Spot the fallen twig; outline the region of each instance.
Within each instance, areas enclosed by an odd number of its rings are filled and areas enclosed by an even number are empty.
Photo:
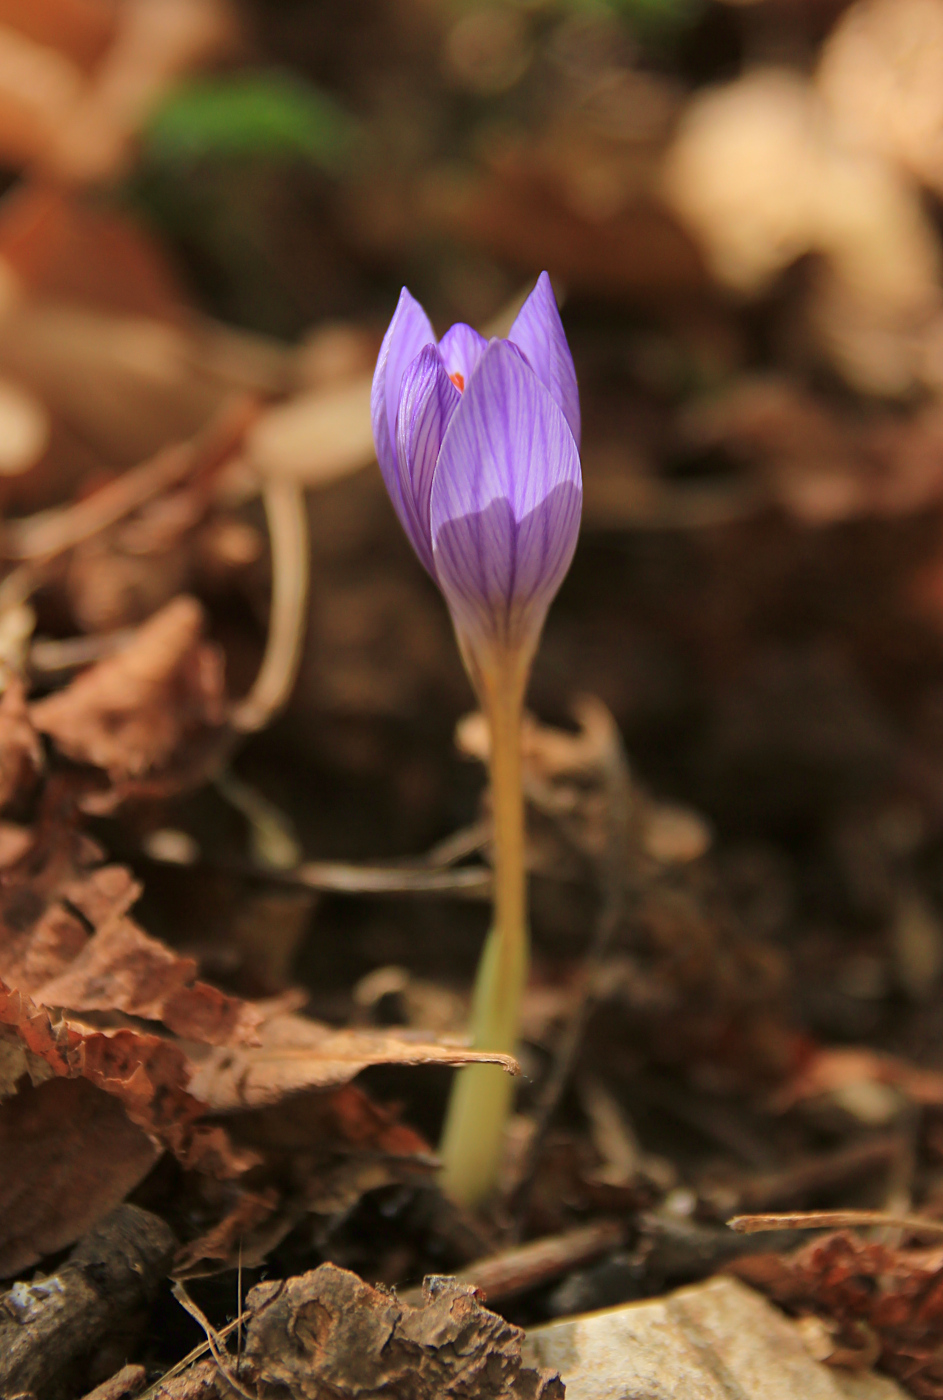
[[[260,410],[256,397],[245,395],[229,401],[194,440],[162,448],[152,459],[124,473],[83,500],[6,524],[2,540],[2,552],[10,559],[33,562],[48,561],[121,520],[165,490],[190,476],[210,474],[231,457]]]
[[[43,679],[59,678],[63,673],[68,673],[91,665],[120,650],[133,639],[136,629],[128,627],[109,632],[75,636],[61,639],[38,638],[30,645],[28,659],[30,673]]]
[[[210,1350],[217,1366],[231,1387],[246,1400],[256,1400],[256,1396],[242,1385],[228,1363],[228,1354],[222,1346],[222,1338],[197,1305],[189,1296],[183,1283],[178,1280],[173,1286],[172,1291],[177,1301],[205,1332]],[[240,1306],[239,1322],[242,1316]]]
[[[0,1396],[29,1392],[48,1398],[71,1392],[72,1371],[116,1324],[142,1308],[168,1269],[176,1242],[163,1220],[138,1207],[126,1204],[113,1211],[79,1243],[59,1271],[30,1285],[18,1284],[0,1300]]]
[[[459,898],[484,899],[490,895],[491,871],[485,866],[441,867],[410,864],[384,866],[325,861],[307,862],[292,869],[280,869],[230,861],[204,861],[202,865],[242,878],[325,892],[355,895],[452,895]],[[156,864],[176,864],[149,849],[146,858]]]
[[[153,1400],[169,1382],[181,1375],[211,1351],[210,1342],[207,1340],[197,1346],[166,1372],[135,1400]],[[241,1311],[239,1317],[222,1328],[216,1330],[215,1335],[218,1342],[224,1341],[244,1322],[244,1315]]]
[[[230,725],[239,733],[251,733],[265,727],[289,697],[298,669],[306,624],[309,571],[309,549],[306,506],[303,488],[289,480],[272,480],[264,484],[263,495],[270,536],[272,578],[269,628],[265,654],[256,679],[249,694],[233,708]]]
[[[140,1389],[146,1376],[146,1369],[142,1365],[127,1364],[106,1381],[85,1396],[83,1400],[125,1400],[125,1397],[135,1396]]]
[[[488,894],[491,884],[491,872],[483,867],[436,868],[363,866],[338,862],[308,862],[285,876],[290,881],[317,890],[358,894],[443,893]]]
[[[943,1236],[943,1221],[929,1219],[921,1216],[898,1215],[876,1210],[838,1210],[732,1216],[726,1223],[729,1228],[741,1233],[753,1233],[776,1230],[838,1229],[875,1226]]]
[[[475,1261],[454,1275],[455,1283],[474,1286],[482,1291],[489,1302],[507,1299],[529,1290],[585,1264],[625,1242],[626,1230],[622,1222],[603,1218],[589,1225],[535,1240]],[[423,1288],[413,1288],[400,1295],[404,1301],[419,1307],[423,1297]]]
[[[891,1165],[901,1150],[902,1136],[897,1132],[871,1138],[832,1151],[801,1157],[783,1170],[755,1174],[744,1182],[735,1197],[727,1197],[728,1208],[737,1206],[744,1218],[765,1208],[798,1204],[826,1191],[833,1191],[857,1180],[870,1177]]]

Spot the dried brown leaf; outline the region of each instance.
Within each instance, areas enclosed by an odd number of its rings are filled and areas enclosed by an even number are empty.
[[[256,1262],[252,1254],[251,1245],[246,1249],[246,1239],[272,1216],[279,1202],[279,1193],[273,1186],[261,1191],[242,1190],[237,1196],[233,1207],[208,1231],[182,1248],[176,1256],[174,1272],[177,1278],[184,1278],[227,1267],[238,1266],[240,1259],[245,1263]]]
[[[161,1151],[152,1138],[131,1122],[117,1098],[92,1086],[87,1080],[56,1079],[34,1086],[26,1086],[0,1106],[0,1276],[6,1277],[32,1265],[41,1257],[70,1243],[125,1198],[152,1167]]]
[[[114,5],[107,0],[0,0],[0,24],[8,25],[41,44],[62,50],[83,66],[89,66],[99,59],[113,37],[116,17]]]
[[[0,1271],[6,1246],[13,1270],[70,1240],[141,1178],[162,1148],[173,1151],[186,1172],[232,1186],[210,1192],[210,1226],[182,1257],[181,1267],[216,1266],[244,1235],[260,1260],[301,1211],[328,1212],[342,1202],[353,1204],[366,1189],[428,1173],[431,1161],[426,1144],[354,1089],[316,1097],[304,1115],[315,1136],[286,1141],[286,1123],[270,1116],[235,1143],[224,1126],[199,1121],[208,1111],[274,1104],[306,1088],[335,1089],[371,1063],[461,1063],[488,1056],[416,1038],[336,1031],[284,1011],[284,1003],[253,1003],[233,998],[196,979],[196,964],[145,934],[127,912],[141,890],[125,868],[96,865],[98,850],[73,830],[51,819],[31,837],[30,850],[0,876],[0,1095],[0,1150],[7,1121],[21,1148],[2,1157],[14,1164],[7,1191],[32,1190],[30,1174],[16,1168],[25,1151],[47,1160],[50,1189],[32,1191],[33,1212],[6,1242],[0,1229]],[[89,1144],[80,1136],[82,1103],[100,1091],[120,1126]],[[40,1091],[77,1108],[68,1132],[48,1113],[24,1130],[21,1118]],[[269,1189],[280,1162],[292,1164],[284,1175],[295,1183],[291,1194]],[[273,1176],[248,1190],[240,1184],[247,1170],[265,1165]]]
[[[244,1002],[196,980],[197,964],[144,933],[126,912],[140,895],[140,887],[124,867],[81,868],[82,850],[68,833],[60,833],[63,849],[73,857],[68,862],[61,853],[43,869],[31,868],[29,858],[7,873],[0,884],[0,977],[39,1004],[85,1014],[92,1012],[119,1012],[145,1020],[160,1021],[171,1030],[186,1037],[222,1043],[254,1038],[262,1013]]]
[[[42,324],[42,303],[55,302],[119,315],[175,322],[181,315],[185,297],[167,257],[154,239],[126,213],[85,202],[62,187],[27,179],[7,194],[0,209],[0,252],[3,266],[21,289],[37,299],[32,305]],[[62,393],[69,392],[61,371],[57,380],[57,356],[53,354],[50,364],[34,361],[37,373],[61,384]],[[87,347],[93,362],[91,366],[78,361],[76,368],[93,374],[102,368],[93,340]],[[16,355],[15,336],[0,335],[3,348]],[[43,402],[50,400],[37,384]]]
[[[189,1067],[180,1047],[164,1037],[126,1028],[105,1032],[64,1017],[0,982],[0,1027],[5,1040],[23,1053],[22,1069],[65,1078],[84,1078],[120,1099],[129,1118],[166,1145],[185,1146],[192,1123],[202,1112],[202,1106],[186,1091]]]
[[[830,1359],[852,1366],[873,1357],[882,1369],[900,1378],[913,1393],[928,1400],[939,1400],[943,1393],[943,1253],[940,1249],[896,1249],[883,1243],[867,1242],[847,1231],[815,1240],[789,1255],[746,1255],[727,1268],[793,1312],[815,1314],[827,1321],[836,1345]]]
[[[265,1163],[265,1179],[278,1181],[281,1190],[257,1189],[237,1193],[229,1211],[202,1236],[188,1243],[178,1254],[175,1267],[177,1277],[199,1276],[222,1268],[257,1265],[303,1216],[334,1219],[352,1210],[365,1192],[393,1185],[426,1184],[438,1164],[424,1140],[352,1083],[335,1090],[310,1093],[267,1108],[243,1112],[229,1120],[228,1127],[239,1149]]]
[[[425,1064],[457,1065],[477,1059],[499,1064],[512,1073],[518,1068],[511,1056],[473,1052],[460,1046],[435,1043],[423,1036],[406,1033],[335,1029],[297,1015],[282,1014],[265,1021],[259,1029],[260,1045],[217,1047],[204,1045],[189,1047],[193,1068],[190,1090],[217,1113],[266,1106],[303,1089],[329,1087],[347,1081],[372,1064],[420,1065]]]
[[[74,761],[102,768],[111,782],[111,790],[86,797],[86,805],[99,811],[110,810],[129,789],[153,788],[170,791],[199,753],[200,746],[223,726],[226,714],[222,662],[220,650],[202,639],[204,613],[196,599],[181,595],[142,626],[127,646],[84,672],[65,689],[33,704],[30,714],[37,729],[51,737],[61,752]]]

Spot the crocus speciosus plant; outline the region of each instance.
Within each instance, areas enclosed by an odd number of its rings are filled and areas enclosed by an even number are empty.
[[[426,313],[405,287],[381,348],[373,382],[372,415],[377,458],[394,507],[417,555],[444,595],[465,666],[489,723],[491,787],[494,829],[494,916],[476,979],[471,1026],[475,1048],[513,1053],[517,1042],[520,1003],[529,961],[521,745],[524,692],[546,614],[572,560],[581,515],[580,416],[576,375],[548,275],[543,272],[505,339],[487,340],[466,324],[456,324],[437,342]],[[513,1083],[500,1068],[479,1064],[456,1076],[442,1143],[443,1185],[455,1198],[470,1204],[483,1200],[495,1186]]]

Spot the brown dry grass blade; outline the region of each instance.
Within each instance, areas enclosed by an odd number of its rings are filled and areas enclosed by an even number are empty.
[[[855,1227],[882,1227],[943,1236],[943,1222],[919,1216],[899,1215],[877,1210],[838,1210],[783,1213],[768,1213],[735,1216],[726,1222],[729,1228],[740,1233],[754,1233],[779,1230],[840,1229]]]

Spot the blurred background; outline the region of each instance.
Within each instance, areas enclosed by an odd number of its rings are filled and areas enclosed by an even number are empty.
[[[634,781],[625,863],[634,916],[618,934],[588,1052],[624,1067],[623,1084],[643,1133],[670,1144],[671,1171],[718,1148],[723,1132],[682,1148],[652,1120],[652,1088],[626,1089],[640,1063],[717,1095],[750,1093],[796,1072],[816,1041],[943,1062],[943,0],[0,0],[0,503],[7,561],[45,560],[24,625],[21,592],[0,591],[5,656],[26,644],[38,690],[51,690],[183,591],[206,605],[232,694],[248,689],[263,653],[269,617],[270,550],[259,482],[290,483],[305,493],[310,585],[300,669],[286,709],[238,751],[230,778],[98,820],[107,846],[147,881],[142,921],[199,960],[206,976],[242,994],[269,995],[299,982],[315,1015],[457,1028],[487,917],[482,901],[373,899],[283,885],[260,889],[244,866],[290,867],[302,855],[323,861],[394,861],[475,825],[483,793],[473,734],[454,746],[455,724],[472,704],[440,599],[402,537],[372,458],[369,378],[386,324],[405,282],[441,332],[453,321],[506,326],[540,269],[549,269],[563,309],[584,407],[584,528],[573,569],[553,607],[530,695],[534,712],[577,742],[580,695],[601,699],[622,732]],[[560,844],[558,808],[535,802],[533,864],[536,962],[528,1035],[537,1072],[585,953],[595,906],[593,810],[575,788],[576,845]],[[49,547],[47,533],[64,510],[124,478],[167,446],[213,431],[235,398],[253,406],[210,484],[166,491],[146,511]],[[784,1153],[897,1123],[904,1103],[863,1070],[830,1119],[782,1129]],[[443,1093],[396,1082],[414,1122],[434,1136]],[[943,1125],[923,1143],[937,1189]],[[399,969],[392,982],[363,983],[377,968]]]

